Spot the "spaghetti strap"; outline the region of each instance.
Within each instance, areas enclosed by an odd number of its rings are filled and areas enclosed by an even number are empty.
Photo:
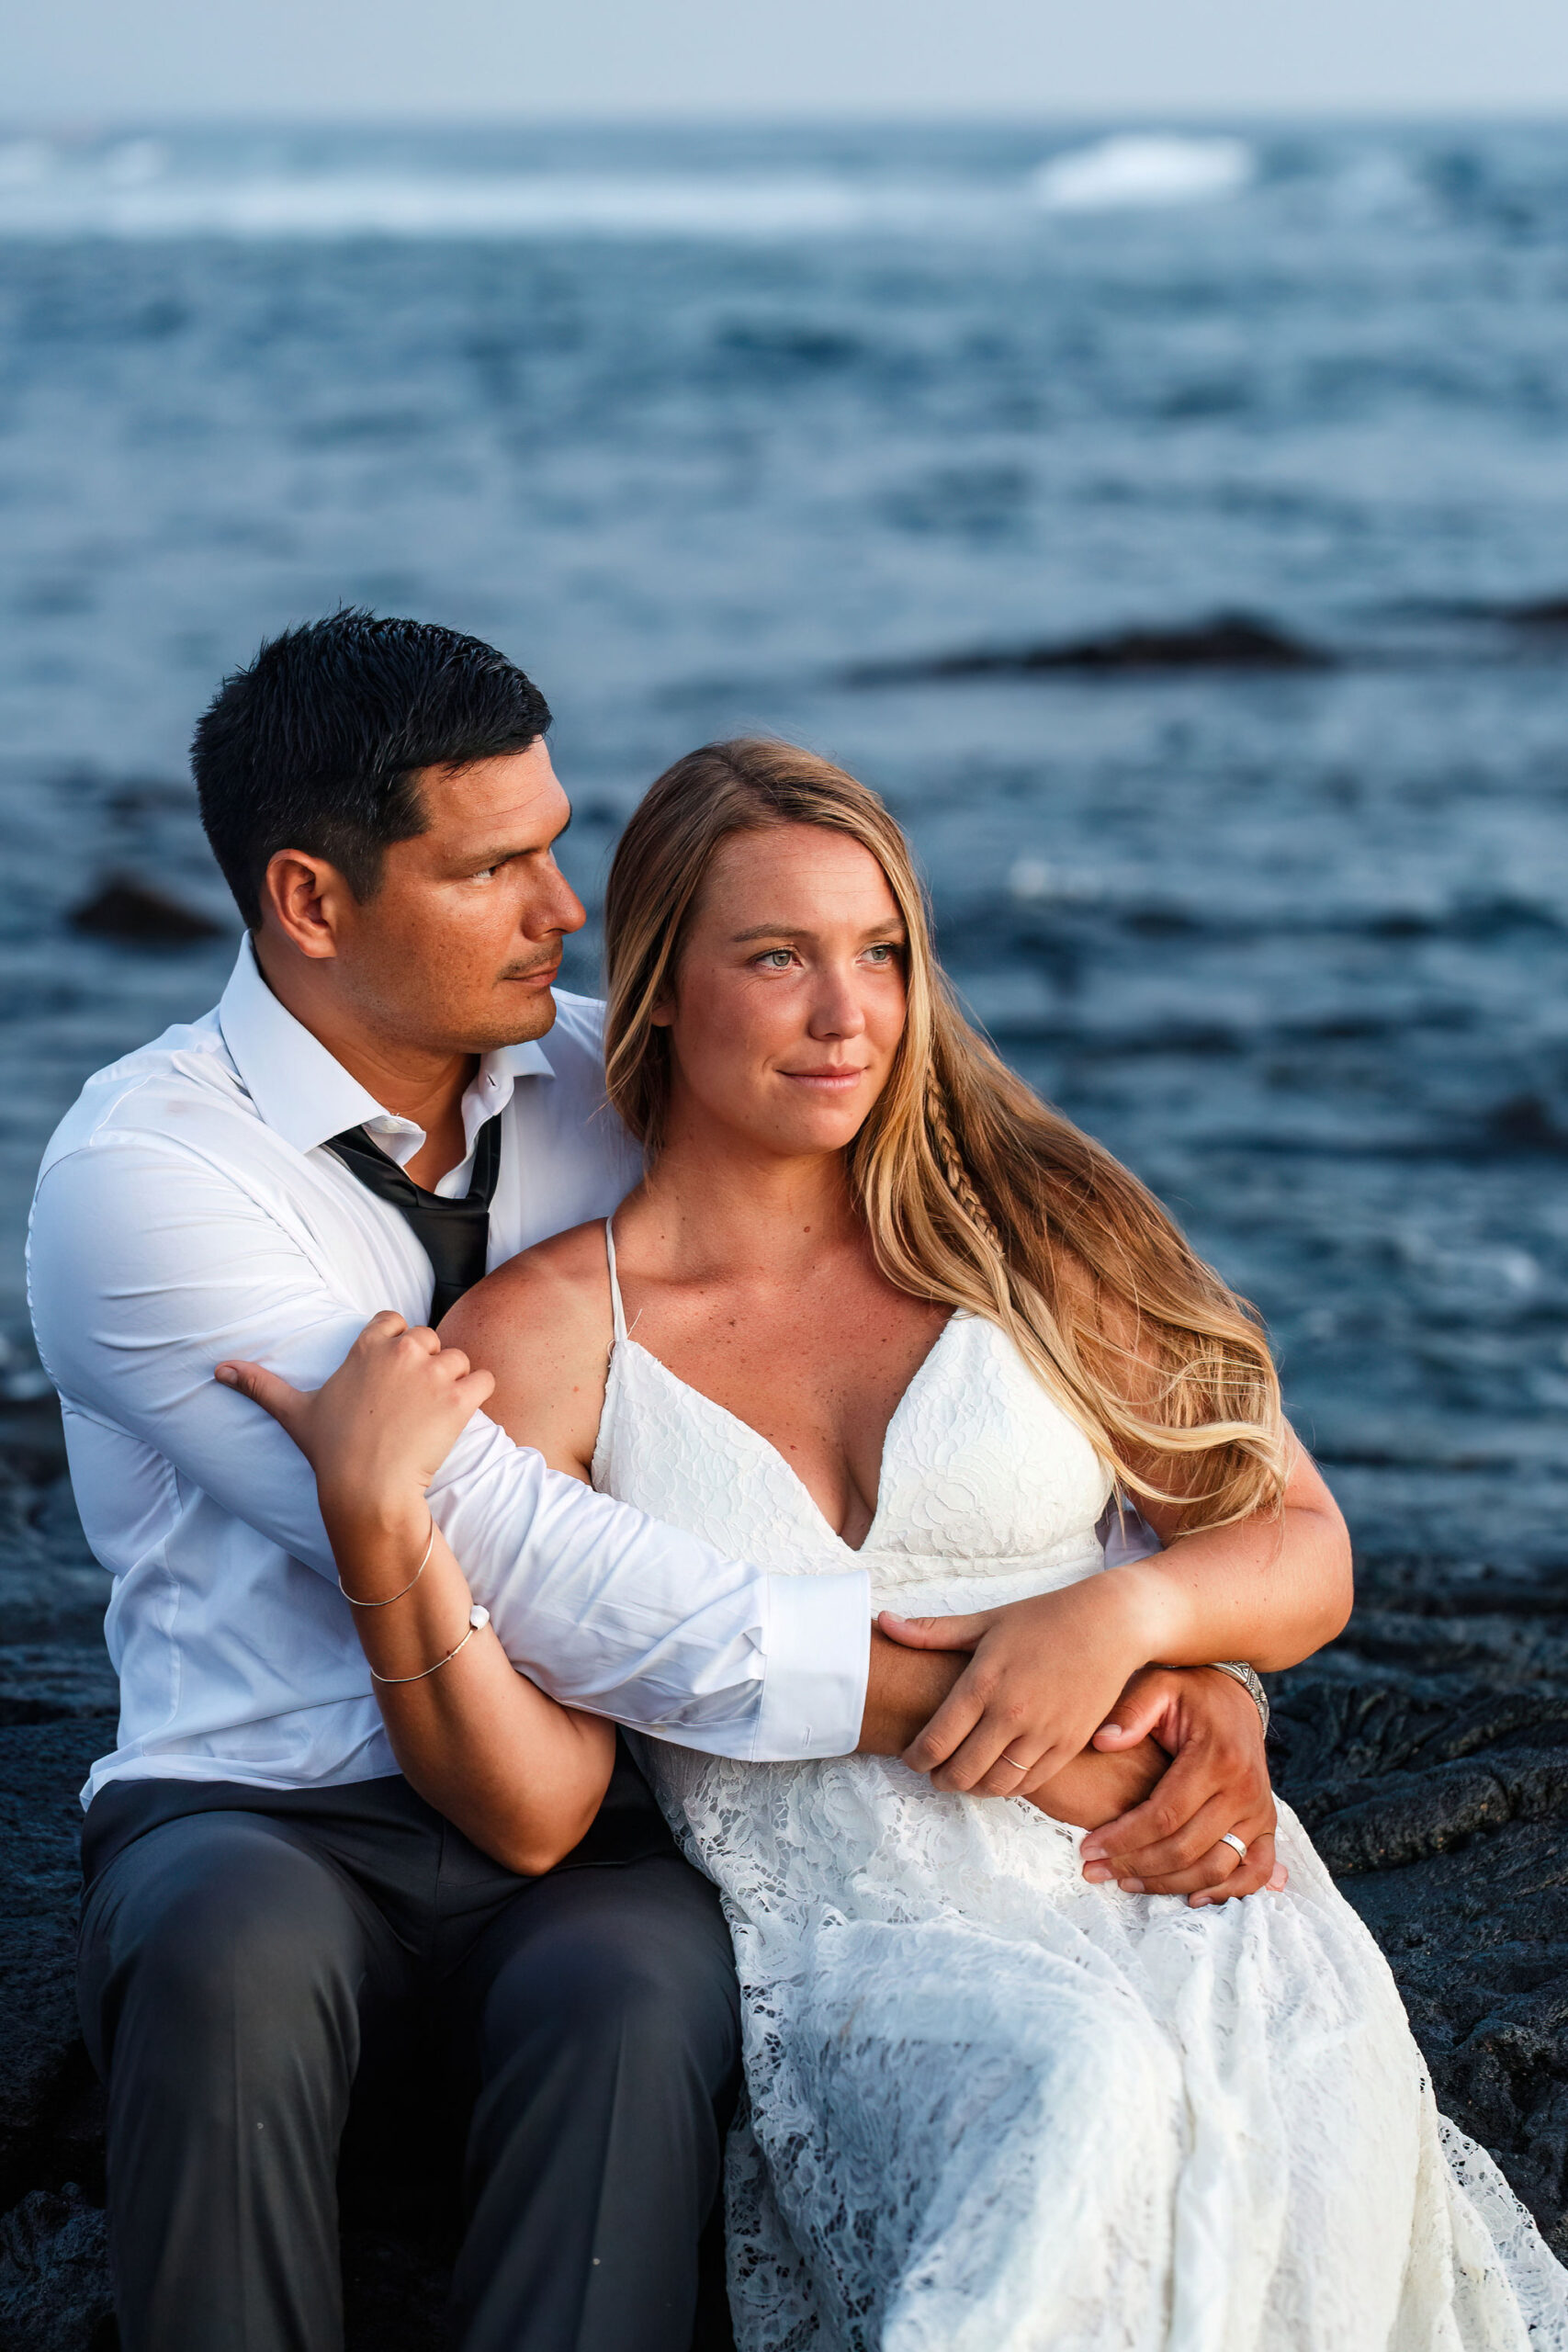
[[[625,1342],[628,1336],[617,1272],[615,1250],[613,1233],[613,1217],[607,1217],[604,1222],[605,1241],[613,1317],[614,1338],[617,1344]]]

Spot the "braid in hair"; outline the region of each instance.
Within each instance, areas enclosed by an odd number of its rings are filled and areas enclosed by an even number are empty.
[[[934,1069],[928,1073],[925,1091],[925,1112],[928,1127],[946,1184],[962,1213],[998,1251],[1002,1244],[994,1221],[976,1188],[959,1150],[950,1120],[945,1096]]]

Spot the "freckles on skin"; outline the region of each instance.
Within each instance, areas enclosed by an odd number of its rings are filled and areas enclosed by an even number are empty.
[[[798,824],[731,838],[716,854],[691,925],[668,1018],[680,1094],[774,1149],[817,1151],[842,1148],[859,1128],[886,1081],[903,1029],[905,1014],[904,926],[891,889],[877,860],[851,836]]]

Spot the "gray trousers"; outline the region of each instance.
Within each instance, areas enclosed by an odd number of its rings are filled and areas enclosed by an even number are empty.
[[[738,1999],[728,1938],[713,1888],[676,1854],[645,1787],[624,1752],[601,1823],[569,1861],[538,1880],[517,1879],[482,1855],[397,1778],[317,1791],[269,1792],[211,1783],[123,1782],[100,1792],[87,1818],[78,1984],[86,2043],[107,2085],[110,2243],[122,2352],[341,2352],[343,2331],[336,2176],[352,2092],[362,2102],[434,2052],[439,2073],[463,2095],[462,2232],[453,2286],[453,2330],[462,2352],[689,2352],[697,2299],[697,2244],[716,2197],[724,2134],[738,2082]]]

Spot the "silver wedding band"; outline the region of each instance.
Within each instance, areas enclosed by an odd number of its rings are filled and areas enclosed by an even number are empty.
[[[1223,1833],[1220,1841],[1231,1846],[1240,1858],[1245,1861],[1248,1849],[1247,1843],[1235,1832]]]
[[[1028,1765],[1020,1763],[1010,1756],[1003,1754],[998,1760],[1009,1765],[1013,1769],[1021,1771],[1029,1769]]]

